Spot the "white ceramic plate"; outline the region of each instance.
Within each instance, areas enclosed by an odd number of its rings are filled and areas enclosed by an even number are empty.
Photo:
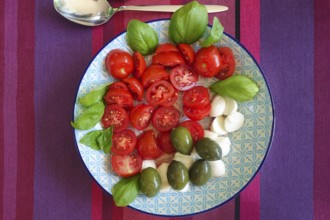
[[[148,198],[141,194],[138,197],[129,207],[151,214],[165,216],[179,216],[195,214],[220,206],[240,193],[253,178],[259,170],[263,162],[270,147],[273,133],[274,123],[274,118],[273,105],[269,89],[264,76],[256,62],[246,49],[236,41],[228,35],[224,35],[218,45],[230,47],[233,50],[236,62],[236,74],[241,74],[251,77],[258,85],[260,89],[256,97],[251,101],[240,103],[238,108],[245,116],[245,124],[239,131],[228,134],[232,143],[231,152],[223,160],[226,166],[226,174],[220,178],[211,178],[206,185],[199,187],[191,186],[189,190],[185,193],[174,191],[159,193],[155,198]],[[74,130],[78,151],[88,171],[101,187],[110,194],[112,186],[120,179],[111,172],[111,165],[109,162],[109,156],[100,151],[96,151],[78,142],[87,131]],[[106,45],[95,57],[87,68],[85,73],[81,81],[77,94],[77,98],[100,86],[113,81],[113,78],[109,76],[105,69],[104,62],[107,53],[112,49],[119,48],[132,52],[126,43],[125,37],[127,33],[122,33]],[[158,34],[160,43],[168,42],[168,30],[169,20],[150,21],[149,25],[155,29]],[[75,103],[74,110],[74,119],[82,112],[82,107]],[[215,79],[205,79],[198,82],[206,86],[215,81]],[[208,125],[208,120],[203,120],[201,123],[206,129]],[[193,45],[195,49],[199,48],[198,42]],[[94,129],[100,129],[102,125],[98,124]],[[180,102],[176,108],[181,109]]]

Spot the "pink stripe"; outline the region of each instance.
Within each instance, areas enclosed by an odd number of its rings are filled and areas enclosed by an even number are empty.
[[[256,59],[260,62],[260,0],[240,0],[240,7],[241,10],[240,15],[240,40],[243,45],[249,50]],[[249,185],[240,195],[240,220],[255,220],[260,219],[260,174],[257,174],[253,181]]]
[[[3,101],[3,122],[6,127],[4,131],[4,172],[3,195],[3,219],[16,219],[16,198],[17,168],[17,115],[16,108],[18,68],[17,67],[17,40],[18,36],[17,27],[17,1],[12,1],[5,4],[4,24],[5,22],[4,31],[4,54],[7,54],[4,58],[4,91],[5,95]]]
[[[234,220],[235,218],[235,199],[232,199],[232,200],[225,204],[219,208],[206,212],[202,214],[199,214],[195,216],[193,216],[193,220],[205,220],[209,219],[226,220]]]
[[[91,211],[91,219],[94,220],[102,220],[102,206],[103,192],[99,185],[94,181],[93,180],[91,188],[92,186],[91,194],[92,192]],[[103,26],[99,26],[92,29],[92,52],[94,56],[102,47],[103,45]]]

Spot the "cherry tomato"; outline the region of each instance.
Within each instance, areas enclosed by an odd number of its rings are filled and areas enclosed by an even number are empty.
[[[198,78],[198,74],[189,66],[185,64],[181,64],[183,65],[179,65],[173,68],[170,73],[170,78],[171,82],[175,88],[181,91],[187,90],[193,87],[197,84]]]
[[[235,70],[235,61],[234,57],[233,52],[229,47],[219,47],[218,50],[223,61],[223,65],[221,65],[221,68],[218,74],[215,75],[215,77],[222,80],[232,76]]]
[[[142,76],[142,84],[144,88],[148,88],[152,83],[162,80],[167,80],[169,79],[169,75],[166,71],[164,67],[160,65],[152,65],[148,67]]]
[[[115,82],[114,82],[110,84],[108,90],[115,89],[123,89],[128,91],[129,90],[126,84],[122,82],[117,82],[119,81]]]
[[[166,67],[173,67],[180,64],[184,64],[185,62],[185,61],[182,55],[178,52],[167,52],[169,53],[165,53],[155,54],[152,58],[152,64],[159,64]]]
[[[128,129],[125,129],[125,130],[113,134],[112,139],[112,145],[111,149],[112,153],[118,154],[119,155],[123,155],[130,154],[135,148],[137,140],[136,136],[134,132]]]
[[[134,68],[133,73],[134,77],[139,78],[141,78],[142,75],[146,69],[146,62],[143,56],[140,52],[137,51],[133,53],[133,58]]]
[[[198,122],[190,120],[188,120],[181,123],[180,122],[180,126],[182,126],[189,130],[190,133],[194,141],[196,141],[204,137],[204,130],[203,128]]]
[[[180,52],[176,46],[174,44],[170,43],[162,43],[164,44],[160,44],[157,48],[155,52],[155,54],[165,53],[172,52]]]
[[[152,115],[154,109],[153,106],[141,103],[141,104],[136,105],[132,110],[130,114],[130,121],[132,126],[138,130],[142,130],[146,128],[150,123]]]
[[[157,142],[159,146],[162,150],[164,152],[170,154],[176,152],[176,150],[173,146],[170,140],[170,131],[165,131],[167,132],[160,132],[157,137]]]
[[[182,101],[183,105],[186,106],[190,108],[202,108],[209,104],[210,104],[210,96],[207,88],[206,88],[202,86],[196,86],[192,88],[186,91],[185,90],[183,94]]]
[[[190,119],[196,121],[198,121],[204,118],[209,115],[211,109],[211,105],[209,104],[207,105],[201,109],[194,108],[190,108],[186,106],[183,106],[183,111],[186,116]]]
[[[191,45],[187,44],[179,44],[177,45],[180,51],[183,55],[185,59],[188,64],[192,64],[193,63],[195,58],[195,54],[194,50]]]
[[[171,83],[163,80],[154,83],[147,89],[146,94],[146,100],[149,104],[154,106],[159,105],[165,102],[170,97],[174,94],[174,89]]]
[[[213,45],[208,47],[202,48],[198,50],[195,57],[195,61],[193,65],[194,70],[199,74],[205,77],[212,77],[218,73],[220,71],[221,67],[221,57],[219,52],[217,48]]]
[[[139,80],[133,77],[129,78],[127,78],[123,79],[123,83],[124,81],[128,86],[128,87],[131,92],[132,95],[133,93],[133,98],[139,101],[141,101],[143,99],[144,89],[142,85]]]
[[[169,107],[167,106],[172,106],[177,102],[179,93],[177,89],[175,88],[174,87],[174,92],[172,96],[168,97],[166,101],[160,104],[162,106]]]
[[[105,60],[105,64],[106,68],[108,71],[114,78],[121,79],[125,78],[133,72],[133,67],[134,67],[133,63],[133,59],[131,55],[127,52],[123,50],[119,49],[115,49],[110,51],[107,55]]]
[[[129,124],[129,117],[125,109],[118,105],[113,105],[108,105],[105,109],[104,113],[101,120],[104,127],[107,128],[113,125],[114,127],[113,131],[115,132],[119,132],[127,128]]]
[[[130,155],[117,155],[115,154],[111,156],[111,162],[112,168],[116,174],[122,177],[129,177],[133,176],[137,174],[141,171],[142,165],[142,159],[140,155],[136,153],[134,153]]]
[[[161,107],[157,109],[153,115],[152,122],[154,128],[161,132],[170,130],[176,126],[177,126],[178,122],[179,122],[180,114],[178,110],[172,106],[168,107]]]
[[[105,102],[109,105],[113,104],[117,104],[121,106],[126,109],[128,109],[132,107],[133,105],[133,98],[131,94],[128,90],[122,89],[109,89],[104,97]]]
[[[138,139],[136,148],[138,152],[144,160],[147,159],[155,159],[159,157],[162,153],[162,152],[158,146],[156,141],[155,134],[153,130],[148,130],[143,133],[142,133]]]

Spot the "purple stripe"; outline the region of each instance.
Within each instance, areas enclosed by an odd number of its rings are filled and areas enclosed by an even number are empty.
[[[261,172],[261,219],[313,219],[313,151],[314,141],[313,136],[314,132],[313,127],[314,123],[313,72],[313,0],[298,0],[278,1],[266,0],[261,2],[261,64],[269,83],[273,96],[275,108],[276,122],[275,136],[269,155]]]
[[[314,81],[315,115],[320,117],[315,117],[315,129],[314,134],[315,138],[314,143],[314,161],[315,159],[314,170],[314,219],[323,220],[330,219],[330,186],[329,164],[330,152],[329,148],[330,138],[330,101],[330,91],[329,87],[330,83],[329,72],[330,57],[329,52],[330,45],[329,36],[329,30],[330,22],[329,18],[330,2],[326,0],[322,1],[314,1],[315,33],[314,45],[315,43],[314,72],[315,79]]]
[[[34,96],[35,104],[35,145],[34,206],[34,219],[85,219],[91,216],[91,179],[84,167],[75,147],[74,137],[70,123],[73,113],[73,104],[78,84],[92,56],[91,33],[91,28],[84,27],[70,22],[61,17],[54,9],[51,1],[36,0],[35,5],[35,31],[36,35],[35,56],[35,92]]]
[[[5,24],[4,29],[4,54],[7,54],[4,58],[4,72],[6,73],[4,76],[4,90],[5,94],[3,101],[3,122],[6,127],[4,131],[4,168],[3,203],[3,219],[16,219],[16,205],[17,161],[17,116],[16,112],[17,82],[17,76],[18,72],[17,65],[17,40],[18,36],[17,27],[17,1],[11,1],[11,4],[6,4],[5,9],[4,20]]]

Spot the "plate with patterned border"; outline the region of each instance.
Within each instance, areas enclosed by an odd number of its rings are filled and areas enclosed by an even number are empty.
[[[180,192],[173,190],[166,192],[161,192],[156,196],[152,198],[139,194],[136,200],[130,204],[130,207],[145,213],[162,216],[180,216],[191,215],[207,211],[213,209],[222,205],[236,196],[250,183],[261,167],[265,159],[270,147],[272,139],[275,121],[273,104],[269,88],[266,79],[257,63],[250,53],[239,43],[233,38],[225,33],[217,46],[229,46],[233,51],[236,63],[236,70],[235,74],[245,75],[253,79],[259,87],[259,91],[253,100],[237,104],[239,111],[244,114],[245,118],[244,126],[238,131],[228,134],[232,143],[230,152],[227,156],[223,158],[226,168],[226,174],[221,177],[212,177],[203,187],[198,187],[191,185],[188,191],[184,192]],[[123,32],[112,40],[101,49],[88,66],[80,82],[76,97],[74,108],[74,119],[84,110],[81,105],[77,104],[77,99],[92,90],[98,87],[114,80],[106,71],[104,63],[104,59],[109,51],[116,48],[120,48],[132,53],[132,51],[126,43],[126,32]],[[102,152],[94,150],[78,142],[88,131],[74,130],[77,150],[87,170],[104,191],[111,195],[111,188],[119,180],[118,176],[114,175],[111,171],[110,157]],[[156,30],[159,38],[159,43],[169,42],[168,37],[168,33],[169,19],[148,22],[149,25]],[[216,79],[201,79],[198,83],[205,86],[211,84]],[[206,129],[209,124],[209,120],[201,120],[202,126]],[[198,42],[192,45],[196,51],[200,46]],[[100,123],[90,130],[102,128]],[[206,37],[212,28],[208,27],[205,35]],[[181,110],[180,102],[176,107]],[[146,57],[147,62],[150,62],[150,57]],[[180,120],[185,120],[184,116]]]

